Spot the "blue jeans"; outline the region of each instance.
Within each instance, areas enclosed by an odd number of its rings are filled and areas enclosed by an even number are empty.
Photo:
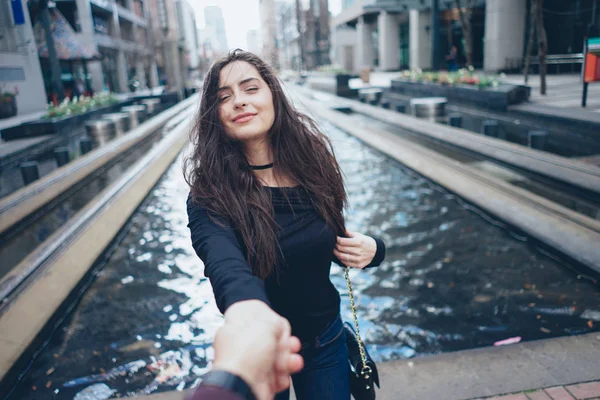
[[[303,343],[300,353],[303,357],[305,365],[302,371],[292,376],[293,384],[297,400],[350,400],[348,353],[346,345],[342,319],[339,315],[325,328],[323,332],[308,343]],[[275,400],[289,400],[289,389],[276,395]]]

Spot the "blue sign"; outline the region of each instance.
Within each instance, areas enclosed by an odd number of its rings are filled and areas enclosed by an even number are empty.
[[[23,8],[21,0],[11,0],[11,5],[13,17],[15,25],[21,25],[25,24],[25,20]]]

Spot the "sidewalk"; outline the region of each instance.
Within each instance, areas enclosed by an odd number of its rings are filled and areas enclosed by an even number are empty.
[[[538,104],[555,107],[580,110],[585,110],[600,113],[600,83],[592,83],[588,85],[587,107],[582,109],[581,105],[583,86],[580,74],[563,74],[559,75],[547,75],[547,95],[543,96],[540,93],[540,80],[539,75],[533,75],[529,77],[528,85],[532,88],[530,101]],[[508,75],[503,81],[507,83],[520,84],[524,84],[524,80],[522,75]]]
[[[5,129],[19,125],[23,123],[36,120],[42,117],[45,113],[45,111],[41,111],[33,113],[28,113],[4,119],[0,119],[0,132]]]
[[[600,400],[600,381],[593,381],[584,383],[566,386],[557,386],[548,388],[529,391],[502,396],[482,398],[477,400],[555,400]]]

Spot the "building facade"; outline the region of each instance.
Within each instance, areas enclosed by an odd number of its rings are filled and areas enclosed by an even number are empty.
[[[457,46],[459,54],[459,64],[465,64],[464,40],[460,15],[454,1],[430,0],[343,0],[341,13],[332,19],[332,57],[335,63],[356,74],[366,67],[387,71],[409,68],[414,69],[445,68],[444,61],[452,46]],[[475,68],[481,68],[489,72],[519,70],[522,66],[530,25],[530,0],[473,0],[471,19],[472,31],[472,63]],[[596,0],[545,0],[544,5],[544,22],[548,35],[548,54],[572,54],[581,52],[588,25],[592,22],[600,20],[600,6],[596,7]],[[438,13],[432,15],[434,8]]]
[[[56,2],[56,7],[80,35],[84,41],[95,48],[101,56],[101,61],[85,63],[91,78],[91,85],[94,91],[108,90],[115,92],[126,92],[139,88],[152,87],[158,84],[155,61],[153,55],[151,43],[151,33],[148,21],[146,2],[139,0],[73,0]]]
[[[277,22],[276,43],[281,70],[297,70],[302,67],[300,33],[298,27],[298,21],[295,1],[279,1],[277,4],[277,13],[276,18]]]
[[[279,68],[279,55],[277,39],[278,35],[277,14],[277,5],[275,0],[259,0],[259,10],[261,22],[262,52],[261,54],[262,58],[276,68]]]
[[[176,0],[177,11],[178,15],[180,40],[183,44],[184,48],[184,62],[181,68],[185,71],[184,80],[188,81],[187,86],[191,86],[193,81],[197,79],[199,74],[200,58],[200,45],[198,35],[198,30],[194,10],[187,0]]]
[[[76,40],[99,55],[93,60],[60,59],[60,80],[67,96],[81,95],[80,87],[83,82],[84,93],[108,90],[114,92],[127,92],[167,84],[170,90],[181,91],[194,80],[201,56],[194,10],[186,0],[63,0],[50,3],[50,16],[65,25],[71,33],[69,38],[55,37],[55,41],[66,40]],[[7,90],[14,90],[14,86],[18,86],[17,106],[20,113],[44,110],[48,101],[55,97],[50,88],[51,74],[48,59],[39,57],[36,39],[41,28],[39,21],[39,10],[24,0],[0,1],[0,85]],[[13,9],[17,3],[21,6],[20,14],[15,24]]]
[[[328,0],[310,0],[309,6],[305,13],[305,25],[306,27],[304,40],[305,46],[305,55],[308,69],[313,69],[321,66],[330,64],[330,20]]]
[[[246,35],[246,41],[247,43],[246,50],[257,55],[261,54],[262,48],[262,44],[260,35],[260,31],[256,29],[248,31]]]
[[[173,91],[182,92],[184,86],[185,56],[185,49],[180,33],[176,1],[162,0],[146,0],[149,20],[151,25],[151,35],[153,42],[153,54],[157,64],[159,84],[166,86],[168,90]]]
[[[270,27],[265,19],[263,23],[263,37],[275,38],[267,44],[268,50],[276,53],[279,65],[283,69],[314,69],[321,66],[330,64],[331,37],[330,32],[330,16],[328,8],[328,0],[280,0],[272,5],[273,12],[267,18],[274,23]],[[262,3],[268,4],[268,0],[261,0]]]
[[[27,5],[24,0],[12,2],[19,8],[15,17],[11,2],[5,1],[0,2],[0,91],[19,91],[16,97],[17,115],[44,111],[46,107],[46,95],[39,57],[34,37],[31,19]]]

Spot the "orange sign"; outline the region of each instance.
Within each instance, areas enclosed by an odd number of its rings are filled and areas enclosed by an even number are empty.
[[[587,53],[586,56],[585,64],[584,81],[587,83],[600,81],[600,59],[596,54]]]

